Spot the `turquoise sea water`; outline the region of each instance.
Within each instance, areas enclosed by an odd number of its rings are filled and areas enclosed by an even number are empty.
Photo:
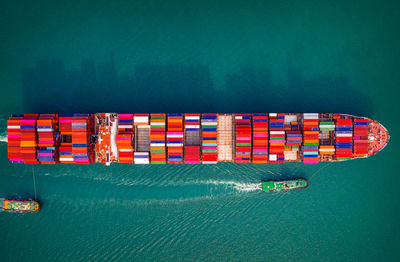
[[[43,208],[36,214],[13,214],[0,212],[0,261],[332,261],[399,261],[400,231],[400,204],[398,164],[399,133],[400,39],[398,32],[400,23],[400,5],[395,1],[173,1],[82,1],[24,1],[3,4],[0,13],[0,109],[1,141],[5,138],[5,121],[11,113],[86,112],[340,112],[366,116],[380,121],[391,132],[391,142],[384,151],[371,158],[333,164],[304,165],[300,164],[268,165],[238,164],[160,166],[104,165],[76,166],[72,165],[36,166],[13,165],[8,162],[6,143],[0,143],[0,198],[16,196],[34,197],[32,173],[36,176],[37,196]],[[307,190],[269,194],[256,191],[256,185],[262,179],[278,179],[304,176],[311,184]]]

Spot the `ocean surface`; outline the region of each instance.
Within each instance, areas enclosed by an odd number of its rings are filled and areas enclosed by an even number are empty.
[[[399,155],[400,115],[399,105],[400,85],[400,3],[396,1],[157,1],[81,1],[11,1],[3,3],[0,12],[0,198],[19,197],[35,197],[33,174],[36,178],[37,198],[42,206],[38,214],[12,214],[0,211],[0,261],[400,261],[400,231]],[[390,131],[390,144],[379,154],[370,158],[339,163],[264,165],[223,163],[211,166],[190,165],[141,166],[116,164],[109,167],[99,164],[87,166],[67,165],[43,166],[13,165],[7,160],[6,119],[13,113],[75,113],[80,112],[339,112],[359,115],[378,120]],[[262,193],[256,189],[261,179],[279,179],[303,176],[310,181],[310,187],[305,190],[280,193]]]

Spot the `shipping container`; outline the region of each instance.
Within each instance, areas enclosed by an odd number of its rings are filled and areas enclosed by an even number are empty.
[[[184,145],[185,143],[184,152],[185,156],[184,160],[186,164],[201,164],[200,157],[201,139],[200,118],[200,114],[194,113],[188,114],[188,112],[185,116],[185,132],[184,136],[185,138]]]
[[[269,144],[269,163],[284,163],[284,150],[286,142],[285,120],[285,113],[269,113],[269,134],[268,138]]]
[[[217,114],[213,113],[206,113],[201,115],[202,140],[202,155],[201,159],[203,164],[215,164],[218,162],[217,141],[217,126],[218,122],[217,118]]]
[[[353,155],[353,120],[350,118],[345,117],[347,116],[343,116],[335,119],[335,152],[336,160],[342,161],[345,160],[350,160]]]
[[[236,139],[235,148],[235,163],[251,163],[252,143],[252,131],[251,114],[235,114],[235,136],[236,134],[235,141]]]
[[[228,161],[230,162],[233,161],[234,151],[233,143],[234,133],[234,116],[231,114],[217,114],[217,148],[218,160],[219,162]]]
[[[253,121],[252,125],[253,127],[252,133],[253,135],[252,162],[254,163],[268,163],[268,154],[269,142],[268,144],[269,136],[269,122],[267,113],[253,113],[252,119]]]
[[[166,164],[166,143],[165,139],[166,131],[166,115],[158,113],[151,114],[150,125],[151,125],[150,132],[150,140],[151,162],[153,164]]]
[[[150,130],[151,126],[149,122],[149,114],[134,114],[133,120],[134,124],[134,131],[135,135],[134,137],[135,141],[134,146],[134,164],[143,164],[150,163]]]
[[[182,164],[183,162],[184,137],[183,126],[183,114],[179,113],[168,113],[168,121],[166,138],[167,146],[167,160],[168,164]]]
[[[319,113],[304,113],[303,116],[303,154],[303,163],[317,164],[319,161]]]

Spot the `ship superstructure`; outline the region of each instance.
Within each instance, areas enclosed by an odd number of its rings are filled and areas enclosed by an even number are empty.
[[[39,164],[72,163],[77,164],[104,163],[108,165],[113,163],[152,164],[215,164],[219,162],[253,163],[264,164],[270,163],[301,162],[308,164],[313,164],[325,161],[341,161],[368,157],[381,151],[389,141],[388,131],[378,122],[370,119],[346,114],[328,113],[244,113],[237,114],[197,113],[163,113],[139,114],[97,113],[95,114],[24,114],[12,115],[7,122],[8,136],[8,157],[12,163]]]

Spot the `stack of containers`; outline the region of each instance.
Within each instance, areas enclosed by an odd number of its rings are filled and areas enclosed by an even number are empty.
[[[319,113],[303,113],[303,133],[304,137],[303,152],[303,163],[309,163],[311,164],[319,162]]]
[[[252,149],[253,154],[253,158],[252,162],[255,163],[268,163],[268,115],[265,113],[253,113],[253,151]]]
[[[136,138],[134,157],[134,163],[137,164],[149,164],[150,162],[150,156],[149,152],[150,150],[150,134],[149,115],[147,114],[134,114],[134,122]]]
[[[285,138],[284,123],[285,113],[269,113],[269,122],[270,120],[269,129],[269,163],[284,163],[284,146],[286,141]]]
[[[57,116],[54,114],[41,114],[37,122],[38,144],[39,147],[38,152],[38,159],[41,164],[57,164],[56,158],[57,160],[56,136],[55,131]]]
[[[59,161],[62,163],[74,163],[74,159],[72,153],[72,139],[70,140],[62,139],[65,137],[72,137],[72,123],[73,115],[71,114],[61,114],[58,119],[59,121],[59,130],[61,137],[61,143],[59,147]]]
[[[299,153],[300,147],[302,143],[302,135],[301,131],[297,130],[288,130],[290,131],[286,131],[286,138],[285,153],[284,151],[286,161],[297,161],[299,157]]]
[[[8,148],[8,156],[9,160],[13,163],[23,163],[20,146],[21,144],[21,136],[20,121],[23,117],[23,115],[12,115],[7,122],[7,126]]]
[[[335,153],[335,146],[333,145],[320,145],[319,148],[319,154],[322,155],[334,155]],[[330,122],[321,122],[319,123],[319,127],[320,131],[323,131],[334,132],[335,128],[335,126],[334,122],[328,121]]]
[[[150,140],[151,160],[151,164],[166,164],[166,154],[165,137],[166,127],[165,129],[166,121],[166,115],[162,113],[163,114],[151,114],[151,118],[150,123],[151,127],[150,134]]]
[[[333,131],[335,130],[335,126],[334,122],[320,122],[319,125],[320,131]]]
[[[369,120],[367,119],[354,119],[353,127],[354,129],[354,138],[353,136],[354,144],[354,149],[353,156],[360,157],[368,155],[368,151],[369,145],[368,141],[369,127]]]
[[[89,137],[92,124],[92,114],[74,114],[72,120],[72,153],[75,164],[89,164],[93,162],[93,155],[92,150],[89,144]]]
[[[217,114],[213,113],[202,114],[201,122],[202,132],[202,164],[216,164],[218,156],[217,149],[217,125],[218,123],[217,118]]]
[[[336,121],[335,143],[336,149],[336,159],[339,160],[350,160],[352,156],[353,150],[353,123],[352,119],[345,119],[337,118]]]
[[[25,114],[23,118],[20,121],[20,128],[21,134],[20,147],[21,157],[25,164],[38,164],[39,162],[36,155],[37,149],[37,141],[36,124],[36,120],[38,116],[37,114]]]
[[[133,114],[118,114],[118,120],[119,118],[118,127],[118,133],[128,133],[133,134]]]
[[[168,113],[168,126],[166,138],[167,138],[168,156],[168,164],[183,164],[183,113]]]
[[[134,163],[137,164],[148,164],[150,163],[149,156],[149,152],[134,152]]]
[[[219,162],[223,161],[232,162],[234,157],[234,149],[233,145],[234,141],[233,142],[234,134],[234,114],[218,114],[217,117],[217,154],[218,158],[217,161]]]
[[[286,134],[286,145],[292,147],[292,149],[294,148],[298,148],[301,146],[302,142],[302,135],[301,131],[293,130],[291,131],[287,131]]]
[[[296,122],[291,122],[291,128],[292,132],[294,130],[299,130],[300,126],[299,128],[299,124],[296,120]]]
[[[184,158],[185,164],[200,164],[200,114],[185,114],[185,160]]]
[[[118,124],[118,133],[116,137],[116,141],[118,149],[119,160],[117,161],[120,163],[133,163],[133,114],[118,114],[119,121]]]
[[[248,163],[251,161],[252,143],[252,136],[251,115],[249,114],[235,114],[236,139],[236,146],[235,163]]]

